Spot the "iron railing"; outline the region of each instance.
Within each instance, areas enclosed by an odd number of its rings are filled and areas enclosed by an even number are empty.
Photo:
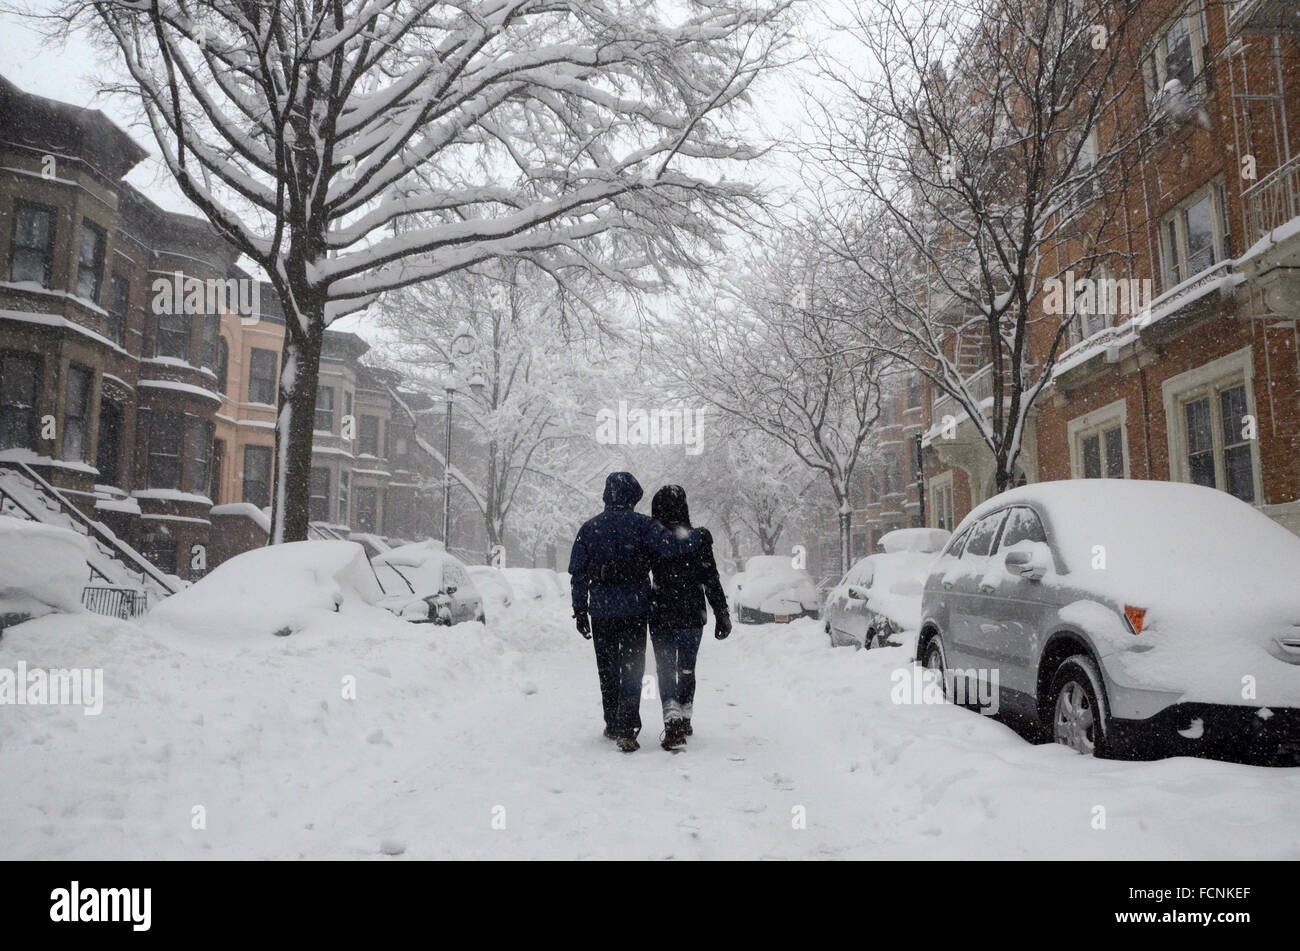
[[[1292,159],[1242,192],[1242,199],[1246,232],[1246,248],[1252,246],[1271,231],[1300,216],[1300,155]]]

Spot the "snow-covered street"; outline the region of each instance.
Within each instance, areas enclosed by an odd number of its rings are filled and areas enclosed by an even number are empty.
[[[591,645],[574,634],[563,599],[517,603],[489,622],[445,628],[406,624],[378,610],[322,616],[290,638],[231,633],[221,638],[85,615],[51,615],[8,630],[0,642],[0,667],[103,667],[105,699],[99,717],[69,706],[10,706],[0,721],[0,854],[2,858],[546,858],[1300,858],[1300,771],[1181,759],[1150,763],[1097,762],[1056,746],[1031,746],[1003,725],[951,706],[893,704],[891,674],[909,665],[903,649],[831,650],[818,622],[740,627],[726,643],[707,638],[701,652],[695,735],[680,755],[658,749],[657,700],[643,700],[643,750],[624,756],[600,736],[600,707]]]

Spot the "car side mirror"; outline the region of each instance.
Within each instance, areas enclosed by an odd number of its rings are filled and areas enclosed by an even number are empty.
[[[865,601],[868,600],[868,594],[861,588],[857,586],[850,586],[848,590],[848,597],[853,599]]]
[[[449,584],[445,586],[445,594],[452,595],[456,593],[458,589],[457,585],[453,584]]]
[[[1040,581],[1046,573],[1046,568],[1039,559],[1035,558],[1035,552],[1023,549],[1016,549],[1007,552],[1004,561],[1007,570],[1012,573],[1031,581]]]

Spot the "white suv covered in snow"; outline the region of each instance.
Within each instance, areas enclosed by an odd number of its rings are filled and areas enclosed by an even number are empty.
[[[1095,755],[1201,755],[1279,764],[1300,763],[1300,539],[1256,510],[1221,491],[1185,484],[1121,480],[1079,480],[1038,484],[1011,490],[981,504],[965,519],[933,567],[925,585],[917,660],[944,675],[945,687],[960,700],[996,683],[998,706],[1041,727],[1056,741]]]

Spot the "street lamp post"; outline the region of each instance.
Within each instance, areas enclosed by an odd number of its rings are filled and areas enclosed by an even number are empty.
[[[453,402],[458,383],[457,374],[463,367],[464,362],[477,350],[477,340],[468,324],[462,324],[452,341],[450,367],[444,382],[446,401],[446,422],[443,491],[443,515],[442,538],[445,550],[450,551],[450,511]],[[474,393],[484,386],[482,374],[475,368],[468,378],[468,385]]]

